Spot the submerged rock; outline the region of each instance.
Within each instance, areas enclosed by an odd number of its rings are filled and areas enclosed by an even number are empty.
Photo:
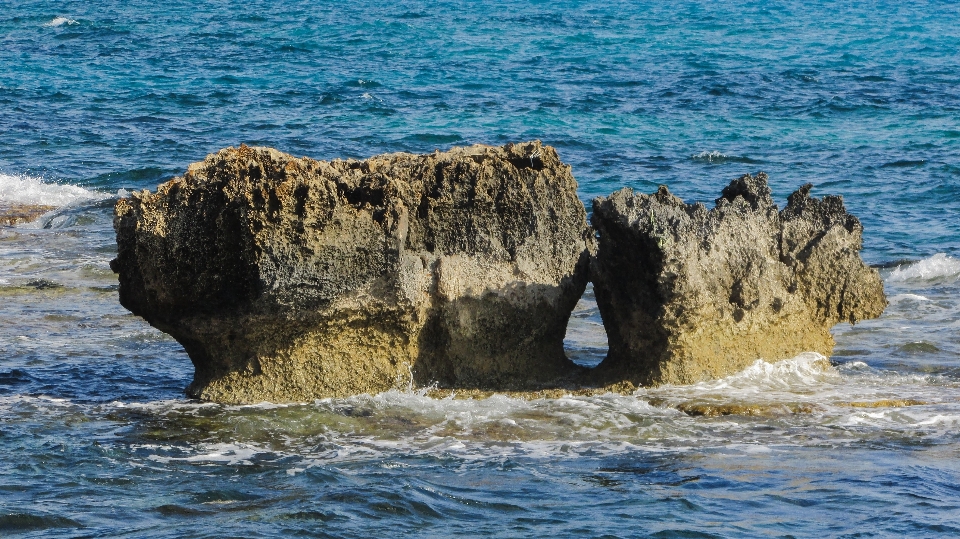
[[[140,192],[117,202],[115,222],[119,252],[111,267],[120,275],[120,303],[181,342],[196,367],[195,377],[187,392],[193,397],[223,402],[300,401],[421,385],[477,389],[520,389],[544,387],[578,370],[564,355],[563,340],[568,317],[585,287],[593,239],[570,167],[561,162],[553,148],[533,142],[501,147],[475,146],[426,155],[388,154],[362,161],[298,159],[269,148],[227,148],[188,168],[187,173],[160,186],[156,193]]]
[[[759,358],[774,360],[788,358],[809,350],[829,356],[834,344],[829,329],[838,322],[854,322],[879,316],[887,304],[879,274],[861,261],[862,227],[858,219],[845,211],[841,197],[811,198],[809,183],[791,195],[783,211],[773,203],[765,174],[740,177],[725,188],[710,211],[702,203],[686,204],[663,187],[653,195],[634,194],[629,188],[594,200],[592,221],[599,234],[598,252],[592,268],[592,280],[609,342],[609,354],[592,375],[600,383],[630,382],[635,384],[692,383],[738,372]]]
[[[0,225],[9,226],[14,226],[18,224],[34,221],[44,214],[56,209],[56,206],[28,204],[0,204]]]
[[[784,415],[809,414],[821,409],[815,404],[805,402],[783,403],[714,403],[690,401],[681,403],[676,408],[680,411],[692,417],[715,417],[732,415],[770,417],[776,417]]]

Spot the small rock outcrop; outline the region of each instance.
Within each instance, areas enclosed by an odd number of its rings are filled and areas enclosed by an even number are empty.
[[[777,361],[809,350],[829,356],[834,344],[829,329],[838,322],[855,322],[879,316],[887,304],[879,274],[861,261],[862,226],[857,218],[846,212],[841,197],[811,198],[809,183],[791,195],[781,212],[773,202],[765,173],[740,177],[723,190],[715,208],[708,210],[702,203],[686,204],[662,186],[656,194],[644,195],[625,189],[593,202],[592,222],[599,235],[598,251],[591,270],[599,309],[608,335],[609,353],[591,376],[601,384],[628,381],[635,384],[692,383],[737,372],[759,358]]]
[[[44,214],[56,209],[55,206],[28,204],[8,204],[0,203],[0,225],[5,226],[14,226],[18,224],[34,221]]]
[[[227,148],[189,167],[185,174],[158,187],[156,194],[145,190],[118,201],[115,209],[118,255],[111,265],[120,278],[120,303],[181,343],[195,364],[195,378],[187,393],[202,399],[231,403],[300,401],[423,385],[478,389],[523,389],[543,387],[575,374],[578,368],[564,356],[563,341],[567,321],[586,284],[594,242],[570,167],[562,163],[553,148],[535,142],[498,147],[476,146],[425,155],[387,154],[363,161],[296,158],[269,148]]]

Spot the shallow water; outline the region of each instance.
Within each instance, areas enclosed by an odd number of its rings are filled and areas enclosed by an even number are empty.
[[[35,223],[0,230],[0,536],[47,537],[366,537],[379,535],[620,537],[955,536],[960,533],[960,145],[960,37],[957,5],[724,3],[645,6],[567,2],[498,8],[488,3],[317,5],[301,1],[275,4],[19,3],[0,12],[0,202],[58,206]],[[435,399],[417,390],[293,405],[224,406],[189,401],[182,395],[193,369],[180,346],[119,306],[109,261],[115,254],[111,206],[126,190],[151,188],[218,148],[246,141],[321,159],[534,138],[555,146],[574,170],[585,202],[626,185],[649,193],[662,183],[684,199],[711,201],[729,180],[745,172],[768,171],[778,201],[809,180],[819,194],[840,194],[865,225],[864,258],[880,266],[891,305],[880,319],[835,327],[837,347],[829,362],[808,353],[777,364],[762,362],[720,381],[619,395],[530,400],[495,396],[485,400]],[[590,366],[602,359],[607,344],[589,291],[573,313],[566,343],[571,359]]]

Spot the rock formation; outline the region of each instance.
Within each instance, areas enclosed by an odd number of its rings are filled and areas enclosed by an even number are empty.
[[[300,401],[436,383],[441,387],[484,389],[521,389],[545,387],[578,371],[565,357],[562,344],[569,315],[585,287],[594,240],[569,166],[561,163],[554,149],[534,142],[500,147],[476,146],[426,155],[388,154],[361,161],[299,159],[268,148],[228,148],[190,166],[185,174],[160,186],[155,194],[144,190],[118,202],[114,211],[119,254],[110,266],[120,275],[120,303],[183,344],[197,371],[187,393],[198,398],[233,403]]]
[[[838,322],[852,322],[879,316],[887,305],[880,276],[860,259],[862,226],[856,217],[846,212],[840,197],[811,198],[809,183],[791,195],[783,212],[772,201],[765,173],[734,179],[709,211],[702,203],[686,204],[662,186],[657,193],[647,196],[625,189],[593,202],[592,222],[599,235],[598,251],[592,267],[592,280],[609,342],[609,354],[590,377],[600,383],[631,382],[635,384],[690,383],[738,372],[757,359],[778,360],[809,351],[830,355],[834,342],[828,330]]]
[[[26,204],[6,204],[0,203],[0,225],[9,226],[14,226],[18,224],[34,221],[42,215],[55,209],[57,207],[44,205]]]

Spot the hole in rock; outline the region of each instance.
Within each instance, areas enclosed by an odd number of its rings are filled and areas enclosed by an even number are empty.
[[[568,358],[578,365],[591,368],[595,367],[607,356],[608,342],[596,300],[592,283],[588,283],[587,287],[574,309],[569,320],[564,341],[564,348]]]

